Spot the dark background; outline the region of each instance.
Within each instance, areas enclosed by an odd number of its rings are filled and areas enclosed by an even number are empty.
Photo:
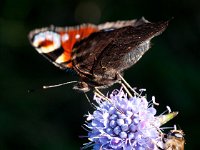
[[[186,140],[186,149],[194,150],[200,147],[199,137],[200,133],[199,113],[200,107],[200,91],[199,87],[200,83],[200,52],[199,48],[200,40],[200,1],[196,0],[170,0],[166,1],[160,0],[149,1],[135,0],[97,0],[93,1],[63,0],[36,0],[32,1],[22,0],[0,0],[0,7],[0,90],[0,150],[56,150],[79,149],[86,140],[78,137],[87,134],[81,126],[84,122],[83,115],[89,111],[91,112],[91,107],[82,93],[78,93],[72,89],[72,85],[46,90],[39,90],[32,93],[27,93],[28,89],[39,89],[42,85],[59,83],[74,80],[78,78],[69,73],[64,72],[55,67],[42,57],[31,47],[27,38],[28,32],[35,28],[44,27],[53,24],[57,26],[66,26],[79,24],[84,22],[101,23],[108,21],[124,20],[138,18],[143,16],[150,21],[166,20],[174,18],[170,23],[168,29],[161,35],[152,40],[152,47],[139,62],[125,73],[126,80],[133,86],[140,88],[146,88],[149,96],[154,95],[159,103],[158,114],[166,110],[166,105],[170,105],[172,110],[179,110],[179,116],[165,126],[171,126],[176,123],[180,129],[184,129]]]

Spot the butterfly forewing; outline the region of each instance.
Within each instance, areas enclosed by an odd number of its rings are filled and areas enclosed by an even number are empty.
[[[73,62],[75,67],[77,71],[86,74],[90,74],[93,78],[94,81],[97,76],[96,82],[100,82],[104,84],[103,82],[107,80],[115,80],[117,72],[119,73],[135,64],[150,47],[150,40],[155,36],[161,33],[167,26],[168,22],[152,23],[140,20],[138,25],[136,21],[132,26],[127,26],[120,28],[112,30],[103,30],[92,34],[85,39],[76,44],[74,48],[74,56]]]
[[[100,31],[98,30],[114,29],[133,24],[137,21],[135,20],[129,20],[131,21],[126,21],[108,22],[97,26],[92,24],[83,24],[78,26],[70,27],[56,27],[52,26],[45,28],[38,29],[34,30],[29,33],[29,39],[31,43],[36,49],[37,51],[49,60],[54,64],[62,69],[71,68],[72,68],[71,58],[72,50],[74,46],[75,43],[82,40],[90,35],[95,32]]]
[[[72,50],[75,43],[87,37],[92,33],[98,31],[98,30],[97,26],[90,24],[84,24],[84,25],[73,27],[63,28],[59,27],[55,27],[55,28],[52,26],[48,28],[37,29],[33,31],[30,32],[29,37],[31,44],[35,47],[38,52],[44,56],[54,64],[62,69],[71,68],[72,68],[71,57]]]

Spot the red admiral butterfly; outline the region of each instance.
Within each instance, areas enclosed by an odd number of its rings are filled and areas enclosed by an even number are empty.
[[[61,28],[63,27],[57,27],[51,26],[46,28],[38,29],[30,32],[29,37],[31,43],[36,50],[55,65],[63,70],[68,69],[73,69],[80,77],[81,82],[80,82],[73,87],[76,89],[86,92],[95,87],[99,88],[103,88],[111,85],[121,80],[120,76],[121,76],[124,70],[130,67],[138,61],[142,56],[150,47],[150,41],[153,37],[158,35],[165,30],[168,24],[168,21],[164,22],[152,23],[143,18],[139,20],[120,21],[114,22],[109,22],[102,24],[98,25],[88,24],[83,24],[79,26]]]

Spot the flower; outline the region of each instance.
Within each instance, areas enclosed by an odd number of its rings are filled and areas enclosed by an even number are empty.
[[[114,149],[119,150],[155,150],[159,149],[157,145],[163,146],[162,133],[159,127],[172,118],[173,118],[170,112],[170,118],[165,117],[159,116],[155,116],[157,111],[154,107],[154,96],[152,102],[148,102],[145,96],[142,96],[142,91],[141,94],[135,93],[134,96],[128,96],[122,88],[119,90],[114,90],[110,95],[106,97],[107,100],[102,100],[105,98],[95,95],[94,94],[94,99],[97,103],[96,110],[91,115],[90,112],[87,116],[87,120],[85,126],[89,129],[87,138],[91,141],[85,144],[83,148],[87,148],[92,146],[94,150],[101,150],[99,149],[108,150]]]

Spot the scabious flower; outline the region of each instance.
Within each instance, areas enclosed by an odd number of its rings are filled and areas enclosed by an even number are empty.
[[[94,150],[113,150],[111,149],[120,150],[155,150],[159,149],[158,146],[159,144],[161,148],[163,144],[162,137],[160,127],[162,124],[160,117],[156,117],[156,110],[154,107],[153,99],[151,102],[148,102],[145,96],[142,96],[142,92],[141,94],[135,93],[134,96],[129,96],[122,88],[119,90],[115,90],[106,97],[110,100],[103,100],[101,96],[94,95],[94,99],[97,103],[96,109],[91,115],[90,112],[87,116],[87,120],[85,125],[88,129],[88,138],[90,142],[85,144],[84,148],[93,147]]]

